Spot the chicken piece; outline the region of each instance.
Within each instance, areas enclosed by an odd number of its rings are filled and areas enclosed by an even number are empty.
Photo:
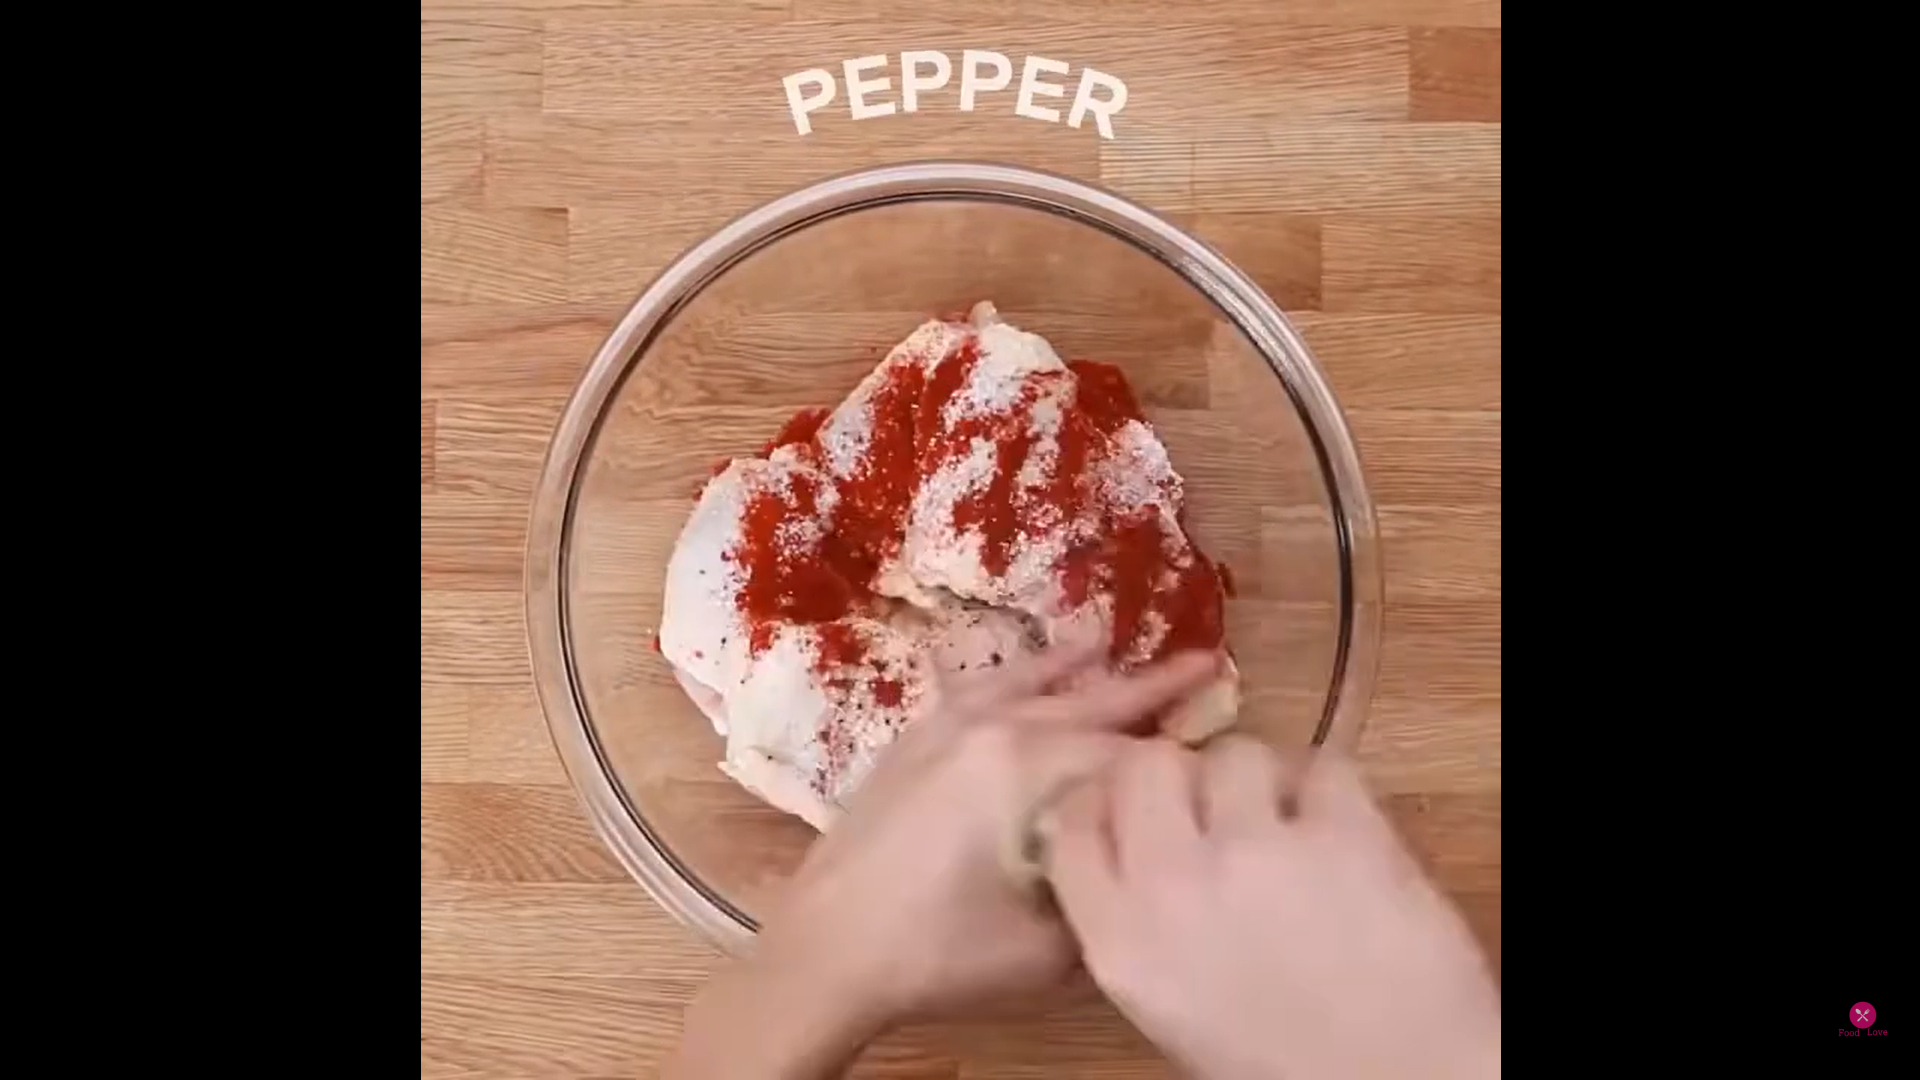
[[[1182,482],[1115,370],[1064,363],[1043,338],[1008,325],[984,302],[963,321],[930,320],[893,349],[839,406],[789,444],[733,461],[707,485],[669,560],[658,644],[690,699],[727,742],[721,769],[759,797],[823,830],[830,826],[886,748],[917,715],[1011,660],[1096,620],[1122,669],[1144,662],[1178,639],[1218,640],[1219,583],[1181,526]],[[1218,681],[1166,715],[1164,732],[1198,742],[1231,725],[1238,708],[1238,671],[1227,658]],[[810,565],[806,573],[787,573],[788,560]],[[876,522],[894,531],[875,540]]]

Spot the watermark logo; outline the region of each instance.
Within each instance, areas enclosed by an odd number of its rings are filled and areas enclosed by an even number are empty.
[[[1838,1028],[1839,1036],[1883,1036],[1887,1034],[1886,1029],[1874,1027],[1878,1019],[1877,1009],[1870,1002],[1858,1001],[1848,1008],[1847,1018],[1851,1027]]]

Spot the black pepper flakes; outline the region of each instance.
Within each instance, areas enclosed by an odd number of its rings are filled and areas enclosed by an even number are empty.
[[[997,651],[991,654],[990,659],[991,663],[996,667],[1002,665],[1003,661],[1002,655]]]

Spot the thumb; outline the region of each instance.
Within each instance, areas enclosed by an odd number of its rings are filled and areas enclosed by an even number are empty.
[[[1129,742],[1124,736],[1098,731],[1053,731],[1013,728],[1021,748],[1010,796],[1016,802],[1002,838],[1001,865],[1011,883],[1023,893],[1044,892],[1042,821],[1052,813],[1055,805],[1079,788],[1093,784]]]
[[[1120,882],[1111,831],[1109,796],[1104,778],[1095,777],[1070,787],[1042,812],[1035,824],[1038,867],[1062,913],[1086,954],[1089,972],[1096,972],[1104,966],[1099,959],[1109,946],[1122,939]]]

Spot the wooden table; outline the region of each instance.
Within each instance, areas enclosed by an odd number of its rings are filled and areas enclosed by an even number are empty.
[[[1073,17],[1065,4],[1012,0],[748,0],[425,0],[422,16],[422,487],[421,932],[423,1076],[582,1077],[646,1075],[676,1038],[679,1012],[715,958],[629,881],[588,828],[553,754],[530,682],[521,615],[521,556],[527,508],[546,438],[577,375],[637,288],[685,245],[756,201],[852,166],[923,156],[993,157],[1095,180],[1178,218],[1251,272],[1294,315],[1350,414],[1379,504],[1388,577],[1384,663],[1361,753],[1372,780],[1498,961],[1500,942],[1500,40],[1498,0],[1117,0]],[[1022,1025],[962,1024],[904,1032],[870,1053],[862,1075],[958,1077],[1162,1076],[1151,1049],[1094,1004]],[[883,53],[894,90],[872,100],[899,101],[901,49],[998,51],[1010,59],[1013,83],[965,114],[954,107],[960,74],[912,113],[851,120],[842,60]],[[1128,102],[1112,117],[1113,137],[1016,113],[1021,68],[1033,54],[1068,63],[1062,97],[1033,99],[1067,115],[1085,67],[1125,81]],[[837,95],[799,136],[781,79],[814,67],[833,72]]]

